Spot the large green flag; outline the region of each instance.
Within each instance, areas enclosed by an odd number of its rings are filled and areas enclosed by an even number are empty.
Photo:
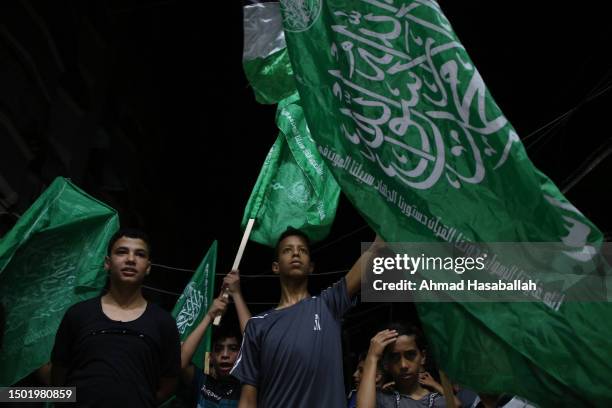
[[[9,386],[49,361],[57,329],[66,309],[75,303],[98,295],[104,285],[106,276],[103,265],[106,247],[111,236],[119,227],[118,216],[115,210],[88,195],[69,181],[60,177],[55,180],[23,215],[12,229],[0,241],[0,299],[6,312],[6,325],[3,348],[0,354],[0,386]]]
[[[244,35],[243,64],[245,74],[253,89],[258,102],[266,104],[274,104],[293,94],[296,90],[293,76],[293,72],[286,47],[280,11],[280,5],[279,1],[257,0],[250,0],[245,2],[243,9]]]
[[[297,93],[279,103],[276,119],[280,132],[276,141],[267,156],[251,196],[247,204],[242,222],[243,228],[250,217],[256,221],[249,239],[270,246],[274,246],[280,234],[290,227],[302,229],[314,242],[326,238],[333,222],[339,197],[340,189],[318,151],[307,127]]]
[[[345,194],[386,242],[447,241],[451,243],[476,242],[562,242],[571,253],[594,254],[603,234],[559,192],[556,186],[532,165],[514,129],[495,103],[478,72],[437,3],[430,0],[401,1],[283,0],[281,4],[286,41],[305,115],[313,137]],[[451,378],[479,391],[515,393],[544,406],[609,406],[612,402],[612,357],[612,325],[607,323],[612,317],[611,303],[564,303],[555,309],[536,301],[532,303],[465,303],[421,304],[417,307],[436,357]]]
[[[176,320],[181,341],[184,341],[197,326],[206,314],[212,302],[214,288],[217,251],[217,241],[214,241],[197,269],[181,295],[172,311],[172,315]],[[191,361],[199,368],[204,369],[205,354],[211,351],[211,331],[209,326]]]

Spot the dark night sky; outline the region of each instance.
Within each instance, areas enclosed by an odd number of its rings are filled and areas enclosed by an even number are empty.
[[[219,240],[218,272],[229,271],[241,237],[239,225],[245,205],[264,158],[275,139],[274,107],[257,105],[242,71],[242,9],[239,1],[195,2],[129,0],[83,3],[71,1],[31,2],[46,22],[67,68],[62,83],[92,112],[102,112],[98,123],[120,125],[122,137],[114,136],[106,150],[88,155],[88,172],[81,176],[62,171],[47,171],[45,182],[54,174],[72,177],[82,188],[119,209],[123,225],[139,225],[151,233],[157,263],[194,270],[214,238]],[[609,142],[610,91],[590,101],[582,104],[592,90],[611,85],[611,33],[602,2],[549,3],[547,10],[534,9],[532,1],[446,1],[440,4],[505,115],[522,138],[578,105],[560,126],[538,139],[540,132],[527,141],[528,152],[534,164],[561,186],[603,144]],[[346,270],[359,255],[359,242],[371,239],[374,234],[367,228],[340,240],[366,223],[343,197],[331,236],[314,250],[318,271]],[[612,231],[612,225],[606,211],[612,203],[607,193],[611,162],[608,158],[568,193],[567,197],[604,231]],[[271,250],[249,242],[241,267],[245,297],[256,302],[275,302],[278,298],[278,283],[268,278],[248,279],[248,275],[269,273]],[[81,76],[71,73],[86,56],[101,68],[93,74],[99,81],[101,109],[92,96],[79,98]],[[150,285],[180,293],[190,274],[155,268]],[[75,35],[85,19],[105,41],[104,53],[91,57],[84,54],[82,40]],[[101,162],[123,182],[123,189],[102,188],[97,170]],[[312,277],[313,291],[331,282],[335,278]],[[373,333],[361,330],[358,342],[365,341]],[[347,320],[355,329],[363,315]],[[391,310],[396,315],[405,313],[401,304]],[[175,298],[160,296],[161,301],[172,305]],[[390,311],[380,307],[373,317]],[[255,304],[255,312],[270,307]],[[45,149],[38,154],[45,160]],[[358,313],[369,306],[359,306]]]

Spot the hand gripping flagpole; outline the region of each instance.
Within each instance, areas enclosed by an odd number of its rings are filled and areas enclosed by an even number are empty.
[[[241,259],[252,229],[255,219],[250,218],[245,229],[237,254],[232,267],[232,270],[237,270],[239,266]],[[219,315],[214,318],[213,325],[217,326],[220,324],[222,316]],[[227,288],[225,289],[223,295],[226,300],[229,297]]]

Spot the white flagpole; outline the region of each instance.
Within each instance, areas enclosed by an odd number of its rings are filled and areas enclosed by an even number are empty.
[[[239,266],[241,259],[251,232],[255,219],[249,219],[246,227],[235,259],[231,270],[237,270]],[[212,325],[217,326],[221,323],[221,315],[215,317]],[[226,289],[223,294],[223,297],[227,299],[228,297],[228,293]]]

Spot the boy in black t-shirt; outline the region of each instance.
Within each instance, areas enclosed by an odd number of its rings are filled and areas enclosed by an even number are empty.
[[[239,271],[232,271],[224,278],[223,289],[234,301],[240,324],[240,330],[230,325],[225,325],[218,328],[213,332],[212,351],[210,357],[213,373],[208,375],[190,363],[192,358],[206,331],[216,316],[223,315],[227,307],[228,299],[222,295],[215,299],[203,319],[189,335],[181,346],[181,358],[182,378],[184,383],[192,388],[198,408],[230,408],[237,407],[240,396],[241,386],[237,380],[230,376],[230,371],[234,364],[238,355],[242,338],[242,333],[251,315],[241,293]]]
[[[191,387],[192,392],[196,399],[196,408],[234,408],[238,406],[240,396],[241,386],[237,380],[228,374],[235,361],[239,352],[242,336],[238,329],[231,326],[224,325],[214,331],[210,359],[212,370],[212,374],[206,374],[192,365],[189,371],[183,370],[183,376]]]
[[[77,403],[81,406],[111,406],[154,407],[168,398],[175,388],[180,368],[180,343],[175,321],[168,312],[144,299],[141,290],[143,280],[150,270],[150,246],[146,235],[139,230],[121,229],[110,239],[104,265],[109,274],[109,290],[105,295],[72,305],[67,311],[58,330],[52,354],[52,384],[56,386],[76,386]]]

